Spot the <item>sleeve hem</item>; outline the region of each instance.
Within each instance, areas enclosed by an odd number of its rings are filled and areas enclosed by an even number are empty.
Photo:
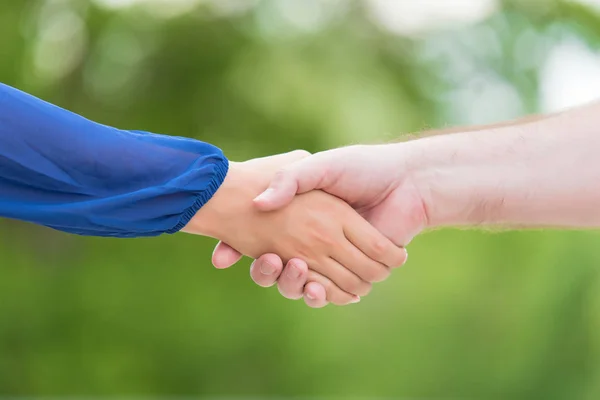
[[[229,165],[228,160],[224,158],[219,159],[215,165],[214,174],[208,186],[201,192],[199,194],[193,205],[184,212],[176,226],[166,231],[167,234],[173,234],[178,232],[186,226],[202,206],[206,204],[211,199],[223,182],[227,174]]]

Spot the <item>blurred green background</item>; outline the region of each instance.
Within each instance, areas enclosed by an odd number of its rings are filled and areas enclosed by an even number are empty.
[[[250,282],[247,260],[227,271],[216,271],[209,262],[214,241],[181,234],[149,239],[124,240],[76,237],[4,219],[0,223],[0,394],[5,396],[128,395],[151,396],[314,396],[418,398],[443,397],[577,399],[600,399],[600,237],[597,233],[539,231],[502,233],[448,230],[423,234],[409,247],[410,261],[357,305],[311,310],[302,303],[283,299],[275,289],[262,289]],[[217,144],[234,161],[302,148],[313,152],[350,143],[391,141],[413,132],[450,125],[492,122],[540,111],[552,111],[584,102],[600,96],[600,7],[597,1],[393,0],[352,1],[300,0],[97,0],[0,0],[0,80],[99,122],[124,128],[194,137]]]

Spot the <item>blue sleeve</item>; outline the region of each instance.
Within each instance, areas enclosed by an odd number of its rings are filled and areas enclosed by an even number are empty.
[[[15,89],[0,83],[0,216],[32,222],[66,232],[83,235],[123,237],[153,236],[179,231],[219,188],[227,173],[228,161],[219,149],[209,144],[192,139],[160,135],[145,132],[121,130],[96,123]]]

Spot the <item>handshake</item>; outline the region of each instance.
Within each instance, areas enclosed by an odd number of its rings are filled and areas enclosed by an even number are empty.
[[[222,241],[215,250],[213,262],[217,268],[225,268],[238,261],[242,254],[258,259],[252,266],[252,276],[259,285],[270,286],[277,281],[281,292],[285,297],[296,299],[302,297],[310,306],[321,307],[330,302],[337,305],[355,303],[370,292],[372,283],[383,281],[390,275],[391,269],[402,265],[408,256],[404,247],[425,225],[427,219],[422,199],[416,187],[407,179],[401,179],[404,161],[401,153],[384,160],[385,146],[357,146],[311,155],[303,150],[239,163],[231,163],[225,181],[210,201],[202,207],[183,231],[216,238]]]
[[[600,157],[600,102],[546,117],[540,116],[488,126],[442,132],[402,143],[352,146],[314,154],[298,151],[229,165],[219,148],[196,140],[137,131],[125,131],[99,124],[0,83],[0,217],[18,219],[79,235],[122,237],[154,236],[181,231],[220,239],[212,258],[216,268],[228,268],[245,255],[257,259],[250,272],[255,282],[264,287],[277,283],[282,294],[289,298],[303,298],[310,307],[322,307],[329,302],[339,305],[355,303],[370,292],[372,284],[388,278],[392,268],[402,265],[407,257],[405,246],[424,229],[453,226],[600,228]]]

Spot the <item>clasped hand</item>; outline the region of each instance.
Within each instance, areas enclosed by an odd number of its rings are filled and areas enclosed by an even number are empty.
[[[268,187],[276,172],[286,165],[305,157],[309,154],[303,150],[290,153],[238,163],[231,163],[226,179],[213,197],[196,215],[183,230],[187,232],[215,238],[227,244],[234,251],[254,258],[271,254],[277,255],[276,262],[288,262],[294,258],[301,270],[305,264],[309,269],[298,272],[306,273],[306,281],[318,284],[325,289],[327,301],[337,305],[343,305],[356,302],[370,291],[372,283],[382,281],[390,275],[390,269],[402,265],[406,258],[406,251],[382,234],[345,202],[318,189],[296,196],[290,204],[278,210],[260,211],[252,201]]]

